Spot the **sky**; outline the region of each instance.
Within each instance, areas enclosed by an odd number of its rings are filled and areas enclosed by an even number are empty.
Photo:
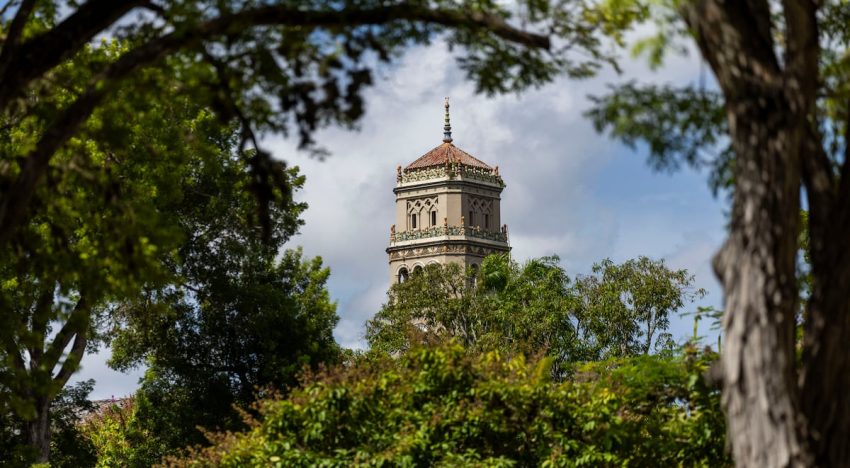
[[[292,165],[298,165],[308,181],[298,197],[309,204],[302,230],[285,247],[302,246],[307,256],[321,256],[332,271],[328,286],[341,320],[333,333],[342,347],[365,348],[364,324],[385,302],[389,276],[386,249],[394,216],[395,167],[407,164],[442,142],[443,98],[450,97],[454,144],[492,166],[498,165],[506,185],[501,202],[502,222],[508,224],[513,258],[518,261],[546,255],[558,255],[570,275],[589,273],[592,264],[606,258],[619,262],[642,255],[664,260],[671,267],[688,269],[709,295],[683,310],[693,312],[699,304],[721,307],[721,290],[711,270],[710,259],[725,237],[725,199],[715,199],[707,186],[706,175],[686,169],[672,174],[653,172],[646,164],[646,148],[632,150],[595,131],[583,114],[590,106],[587,95],[604,93],[607,84],[628,81],[681,84],[699,81],[700,65],[695,56],[671,58],[660,70],[650,71],[642,59],[626,59],[619,75],[608,69],[593,79],[578,82],[564,78],[539,89],[491,98],[476,94],[443,43],[411,49],[394,67],[380,70],[374,87],[366,93],[367,111],[357,131],[332,128],[319,132],[317,142],[332,152],[323,162],[297,151],[292,142],[270,134],[263,139],[263,146]],[[75,380],[96,379],[93,400],[132,394],[143,369],[124,374],[107,369],[109,349],[85,358]],[[671,331],[678,340],[693,334],[692,317],[671,317]],[[702,323],[700,333],[712,337],[717,335]]]

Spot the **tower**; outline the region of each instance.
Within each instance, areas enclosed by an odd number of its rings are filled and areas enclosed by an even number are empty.
[[[477,268],[483,258],[492,253],[509,252],[507,226],[500,224],[500,195],[505,186],[498,169],[490,166],[453,145],[449,115],[449,103],[446,97],[443,143],[404,167],[397,167],[396,200],[396,223],[391,228],[389,246],[386,250],[389,256],[391,283],[401,282],[418,269],[432,263],[458,263],[467,268]]]

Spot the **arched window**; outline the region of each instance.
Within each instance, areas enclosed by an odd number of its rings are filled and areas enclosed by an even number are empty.
[[[471,209],[469,212],[468,223],[469,221],[469,226],[472,227],[474,226],[474,213]]]
[[[398,273],[398,277],[397,279],[398,283],[403,283],[407,281],[409,275],[408,274],[408,270],[405,268],[401,268]]]
[[[416,214],[412,214],[411,217],[411,229],[416,229],[417,225],[417,216]]]
[[[423,270],[422,266],[420,265],[416,265],[413,270],[413,274],[416,275],[421,274]]]
[[[472,264],[470,267],[470,274],[469,278],[470,286],[475,287],[477,284],[477,280],[479,269],[479,265],[477,264]]]
[[[437,222],[437,213],[436,211],[432,211],[431,214],[431,226],[436,226]]]
[[[484,214],[484,225],[485,229],[489,229],[489,214]]]

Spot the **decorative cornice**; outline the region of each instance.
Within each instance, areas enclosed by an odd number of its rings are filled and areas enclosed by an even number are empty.
[[[469,179],[486,182],[504,188],[505,184],[498,172],[498,168],[492,170],[475,167],[457,163],[452,163],[441,166],[435,166],[418,169],[410,169],[402,171],[397,171],[397,185],[419,182],[425,182],[440,179]]]

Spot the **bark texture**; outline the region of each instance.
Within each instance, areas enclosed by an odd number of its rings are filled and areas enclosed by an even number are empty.
[[[724,94],[731,139],[736,155],[735,188],[729,238],[715,258],[715,269],[725,289],[725,344],[722,356],[723,403],[727,413],[730,444],[738,467],[850,466],[850,402],[846,396],[850,386],[850,361],[847,348],[850,341],[850,258],[846,244],[850,236],[850,148],[839,172],[825,153],[815,114],[819,60],[818,3],[805,0],[786,0],[780,3],[785,28],[783,50],[774,42],[773,17],[766,0],[703,0],[685,3],[680,12],[694,34],[703,57],[708,61]],[[800,194],[804,187],[810,213],[810,242],[813,291],[805,307],[802,361],[797,362],[796,315],[800,309],[795,273],[799,224]]]
[[[45,463],[49,461],[50,443],[50,422],[49,403],[46,399],[42,398],[36,404],[36,417],[32,420],[26,422],[25,427],[27,443],[35,449],[36,456],[35,463]]]

